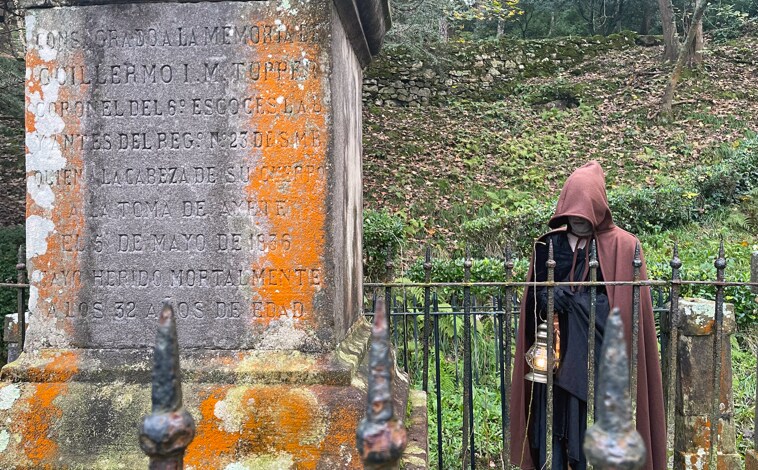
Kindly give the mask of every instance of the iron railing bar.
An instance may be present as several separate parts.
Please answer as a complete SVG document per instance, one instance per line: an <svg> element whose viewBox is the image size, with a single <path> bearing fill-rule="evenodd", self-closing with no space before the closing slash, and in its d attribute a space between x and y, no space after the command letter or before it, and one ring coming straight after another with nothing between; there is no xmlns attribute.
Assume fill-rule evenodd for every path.
<svg viewBox="0 0 758 470"><path fill-rule="evenodd" d="M440 344L439 321L439 317L435 315L433 320L434 324L435 358L436 400L437 422L437 444L438 470L443 470L443 461L442 426L441 393L441 380L440 375L441 371L440 360ZM435 291L433 299L435 312L439 311L437 292Z"/></svg>
<svg viewBox="0 0 758 470"><path fill-rule="evenodd" d="M587 379L587 400L586 405L587 409L586 420L586 429L589 429L594 420L595 372L595 346L596 316L597 286L590 286L590 309L589 313ZM597 257L596 244L596 240L592 239L590 246L590 254L589 267L590 281L594 282L597 281L597 271L599 264ZM592 470L592 465L588 463L587 469Z"/></svg>
<svg viewBox="0 0 758 470"><path fill-rule="evenodd" d="M404 315L403 318L403 368L407 375L410 369L408 363L408 315ZM402 302L402 307L404 312L408 312L407 295L407 288L404 286L403 291Z"/></svg>
<svg viewBox="0 0 758 470"><path fill-rule="evenodd" d="M463 459L463 468L469 466L472 470L476 468L474 427L473 396L472 359L472 346L471 317L470 313L471 303L470 286L466 285L463 289L464 314L464 330L463 334L464 348L464 391L463 402L464 406L463 427L463 442L464 446ZM471 272L472 263L467 249L466 257L464 263L464 279L466 284L469 284Z"/></svg>
<svg viewBox="0 0 758 470"><path fill-rule="evenodd" d="M723 286L717 286L716 292L713 337L713 370L712 385L713 397L710 421L710 441L709 452L710 468L717 468L718 438L718 425L721 418L721 412L720 408L721 400L721 372L723 333L723 311L724 293ZM727 264L724 253L723 237L721 238L718 256L714 263L717 270L717 281L723 281L724 277L724 272Z"/></svg>
<svg viewBox="0 0 758 470"><path fill-rule="evenodd" d="M413 308L414 314L412 319L413 331L413 340L414 344L413 357L412 363L414 367L419 363L418 359L419 353L419 339L418 314L421 310L416 299L413 300L414 306Z"/></svg>
<svg viewBox="0 0 758 470"><path fill-rule="evenodd" d="M429 331L431 327L430 304L431 286L424 286L424 316L423 339L423 362L422 387L424 391L428 393L428 385L429 353ZM425 275L425 282L427 283L431 282L431 272L432 268L431 257L431 247L426 248L424 267ZM439 350L437 350L435 354L439 354Z"/></svg>
<svg viewBox="0 0 758 470"><path fill-rule="evenodd" d="M480 361L478 343L478 336L477 317L478 313L476 311L476 297L471 297L469 292L469 307L471 312L471 316L473 320L473 332L472 355L472 370L474 382L478 387L479 384L479 371Z"/></svg>
<svg viewBox="0 0 758 470"><path fill-rule="evenodd" d="M461 310L452 311L430 312L430 316L444 316L454 314L461 316L465 316L465 312ZM487 311L470 312L470 315L489 316L496 316L500 314L500 312L496 310L485 310ZM410 311L406 312L398 311L392 313L392 316L418 316L417 312ZM669 307L665 308L654 309L653 312L663 313L669 311ZM364 314L370 317L374 316L371 310L364 310ZM518 309L510 311L513 314L518 314Z"/></svg>
<svg viewBox="0 0 758 470"><path fill-rule="evenodd" d="M459 344L457 330L457 324L458 314L456 310L457 304L457 296L453 296L451 300L451 306L453 317L453 349L455 368L455 384L457 388L460 382L459 369L459 365L458 350Z"/></svg>
<svg viewBox="0 0 758 470"><path fill-rule="evenodd" d="M505 367L505 372L501 366L501 387L502 392L501 397L502 424L503 430L503 453L505 465L510 465L510 443L511 439L510 430L510 409L509 398L511 394L511 319L513 314L512 299L512 287L506 285L505 290L505 302L504 317L501 321L501 328L503 325L503 319L505 323L505 345L504 343L505 355L504 359ZM505 276L506 282L510 282L512 279L514 264L510 247L507 246L505 256ZM502 347L502 331L500 337ZM501 353L504 351L501 346Z"/></svg>
<svg viewBox="0 0 758 470"><path fill-rule="evenodd" d="M25 292L25 288L21 287L17 287L17 320L19 331L19 354L23 353L24 349L26 332L26 323ZM16 268L17 270L17 284L26 284L26 256L25 245L21 244L18 251Z"/></svg>
<svg viewBox="0 0 758 470"><path fill-rule="evenodd" d="M553 375L555 359L554 342L554 285L548 285L547 292L547 316L546 320L547 324L547 372L546 395L546 426L545 439L546 455L545 468L552 469L552 459L553 411ZM548 246L547 274L548 282L552 284L554 280L554 272L556 264L554 257L554 247L551 239Z"/></svg>
<svg viewBox="0 0 758 470"><path fill-rule="evenodd" d="M632 407L632 421L636 424L637 397L639 348L640 301L640 286L633 284L633 291L632 320L632 335L630 375L630 392ZM641 248L638 241L635 246L633 265L633 279L635 283L640 280L642 263L641 258Z"/></svg>
<svg viewBox="0 0 758 470"><path fill-rule="evenodd" d="M680 285L676 282L672 282L670 293L670 308L667 325L669 330L668 343L666 353L666 403L665 401L666 409L667 429L669 433L675 428L675 409L677 369L677 351L679 320L679 301ZM679 257L678 249L678 245L674 244L672 258L670 264L672 271L672 281L678 281L680 277L680 270L682 263Z"/></svg>

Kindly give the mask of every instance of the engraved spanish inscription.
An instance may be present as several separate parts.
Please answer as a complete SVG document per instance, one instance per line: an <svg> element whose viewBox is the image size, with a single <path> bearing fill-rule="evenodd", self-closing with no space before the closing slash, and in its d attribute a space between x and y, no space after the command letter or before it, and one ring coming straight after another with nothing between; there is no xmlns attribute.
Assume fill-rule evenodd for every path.
<svg viewBox="0 0 758 470"><path fill-rule="evenodd" d="M173 299L190 348L255 348L267 328L296 328L315 319L326 284L321 251L324 242L328 93L328 63L323 47L325 21L306 22L267 2L220 2L216 3L112 5L31 11L27 21L27 185L30 204L28 223L40 229L30 257L32 292L30 304L36 313L65 322L72 330L70 345L77 347L143 347L151 343L150 329L164 299ZM218 24L201 24L210 17Z"/></svg>

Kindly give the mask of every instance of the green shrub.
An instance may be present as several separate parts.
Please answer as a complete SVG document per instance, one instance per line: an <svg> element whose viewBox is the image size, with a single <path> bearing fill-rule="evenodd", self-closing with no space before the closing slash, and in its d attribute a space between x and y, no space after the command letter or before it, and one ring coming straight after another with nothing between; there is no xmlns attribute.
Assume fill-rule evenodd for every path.
<svg viewBox="0 0 758 470"><path fill-rule="evenodd" d="M691 219L694 209L693 195L683 187L672 182L661 186L644 188L616 190L608 193L609 203L616 224L621 227L633 233L641 233L658 232L687 223Z"/></svg>
<svg viewBox="0 0 758 470"><path fill-rule="evenodd" d="M405 224L402 218L384 211L367 210L363 211L363 249L365 262L364 267L364 275L367 281L373 281L386 280L386 263L398 255L405 240Z"/></svg>
<svg viewBox="0 0 758 470"><path fill-rule="evenodd" d="M756 198L753 193L758 187L758 136L750 133L745 139L733 145L726 145L716 150L714 156L721 161L712 165L703 165L695 167L676 180L672 178L661 178L657 186L612 190L607 193L615 224L635 234L656 233L672 229L702 218L725 206L741 202L745 205ZM463 223L461 227L467 241L473 246L483 247L485 255L501 251L507 243L517 243L520 250L528 249L533 239L547 230L547 223L555 207L555 199L546 201L526 198L507 206L498 206L495 211ZM753 211L748 211L745 217L756 217Z"/></svg>
<svg viewBox="0 0 758 470"><path fill-rule="evenodd" d="M727 204L737 202L740 196L751 192L754 188L758 188L758 136L752 135L732 146L724 146L716 150L716 157L720 157L720 161L713 165L701 165L692 169L689 176L700 196L701 211L706 212Z"/></svg>

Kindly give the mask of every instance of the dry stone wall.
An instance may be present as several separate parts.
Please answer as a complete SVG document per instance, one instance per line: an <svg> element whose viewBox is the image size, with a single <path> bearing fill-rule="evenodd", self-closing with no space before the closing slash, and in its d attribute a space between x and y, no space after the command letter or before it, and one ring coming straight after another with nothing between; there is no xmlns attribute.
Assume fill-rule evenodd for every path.
<svg viewBox="0 0 758 470"><path fill-rule="evenodd" d="M498 42L452 43L424 46L423 50L398 47L385 49L379 59L366 72L363 83L363 103L379 106L417 106L443 104L453 97L473 99L494 99L511 94L518 83L524 78L547 75L578 67L587 59L609 50L621 50L640 44L649 44L649 38L627 32L606 37L568 38L534 41L503 40Z"/></svg>

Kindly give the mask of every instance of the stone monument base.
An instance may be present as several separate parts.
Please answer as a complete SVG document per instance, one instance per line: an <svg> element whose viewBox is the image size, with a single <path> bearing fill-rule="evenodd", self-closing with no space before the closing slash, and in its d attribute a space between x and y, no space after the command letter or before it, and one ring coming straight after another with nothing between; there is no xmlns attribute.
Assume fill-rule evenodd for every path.
<svg viewBox="0 0 758 470"><path fill-rule="evenodd" d="M182 353L184 407L194 416L198 433L186 452L184 461L186 469L316 469L363 468L355 444L355 428L366 412L367 347L371 331L368 322L360 320L334 352L322 354L273 351L191 351ZM135 351L75 350L47 350L33 355L26 354L3 368L0 392L0 468L52 468L123 469L146 468L147 460L140 449L137 434L142 418L150 412L152 354L148 351ZM406 375L396 371L394 383L395 406L399 417L405 414L409 390Z"/></svg>

